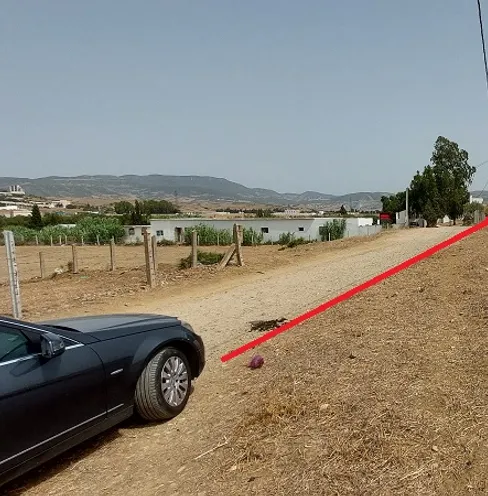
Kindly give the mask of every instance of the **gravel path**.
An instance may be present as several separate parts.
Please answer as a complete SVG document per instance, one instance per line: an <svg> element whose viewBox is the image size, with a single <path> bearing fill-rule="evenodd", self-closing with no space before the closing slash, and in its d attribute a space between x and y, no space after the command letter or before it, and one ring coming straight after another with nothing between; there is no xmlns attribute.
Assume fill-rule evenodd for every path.
<svg viewBox="0 0 488 496"><path fill-rule="evenodd" d="M324 254L324 257L290 266L265 274L257 280L242 283L238 286L231 289L193 296L189 299L181 298L169 299L157 304L149 304L136 310L172 314L190 322L203 335L211 362L216 356L247 342L257 334L249 332L251 320L285 318L290 319L321 304L335 296L446 239L463 229L459 227L441 227L436 229L416 229L401 231L380 237L377 241L342 251Z"/></svg>

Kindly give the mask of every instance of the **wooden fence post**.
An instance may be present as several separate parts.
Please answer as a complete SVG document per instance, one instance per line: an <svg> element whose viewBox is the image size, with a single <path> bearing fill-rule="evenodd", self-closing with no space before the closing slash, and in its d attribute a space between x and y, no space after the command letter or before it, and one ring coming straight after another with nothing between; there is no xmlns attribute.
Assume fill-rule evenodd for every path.
<svg viewBox="0 0 488 496"><path fill-rule="evenodd" d="M116 266L115 261L115 242L113 238L110 243L110 269L111 271L115 271Z"/></svg>
<svg viewBox="0 0 488 496"><path fill-rule="evenodd" d="M78 263L77 248L75 244L72 244L72 272L73 274L77 274L78 272Z"/></svg>
<svg viewBox="0 0 488 496"><path fill-rule="evenodd" d="M45 279L46 277L45 261L43 252L39 252L40 273L41 279Z"/></svg>
<svg viewBox="0 0 488 496"><path fill-rule="evenodd" d="M150 245L149 236L146 228L143 233L144 239L145 256L146 266L146 270L147 282L150 287L154 288L156 284L154 270L154 266L152 258L152 251Z"/></svg>
<svg viewBox="0 0 488 496"><path fill-rule="evenodd" d="M233 233L234 241L236 249L236 253L237 261L239 266L243 266L242 245L241 247L242 241L243 233L241 225L234 224Z"/></svg>
<svg viewBox="0 0 488 496"><path fill-rule="evenodd" d="M158 270L157 251L157 237L158 236L154 235L151 238L151 242L152 254L154 270L155 275L157 276Z"/></svg>
<svg viewBox="0 0 488 496"><path fill-rule="evenodd" d="M191 249L192 247L191 255L192 253L192 263L191 265L193 268L197 266L198 260L198 254L197 235L197 231L193 229L192 234L192 244Z"/></svg>

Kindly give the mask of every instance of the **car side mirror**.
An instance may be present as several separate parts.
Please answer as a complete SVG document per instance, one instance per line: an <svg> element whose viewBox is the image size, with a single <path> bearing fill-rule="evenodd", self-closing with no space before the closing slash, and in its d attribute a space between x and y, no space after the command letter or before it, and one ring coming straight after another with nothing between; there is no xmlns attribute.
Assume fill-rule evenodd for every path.
<svg viewBox="0 0 488 496"><path fill-rule="evenodd" d="M65 351L65 343L61 337L53 333L49 332L41 333L41 355L43 358L50 359L61 354Z"/></svg>

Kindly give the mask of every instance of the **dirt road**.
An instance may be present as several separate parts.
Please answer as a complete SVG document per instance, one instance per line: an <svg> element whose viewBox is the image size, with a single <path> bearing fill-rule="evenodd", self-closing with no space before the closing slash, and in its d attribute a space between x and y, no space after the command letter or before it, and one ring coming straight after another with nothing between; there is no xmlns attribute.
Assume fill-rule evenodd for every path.
<svg viewBox="0 0 488 496"><path fill-rule="evenodd" d="M231 288L216 287L212 292L196 290L190 294L132 307L134 311L164 313L178 316L194 324L205 339L210 357L223 351L228 347L250 339L249 321L263 319L273 319L283 317L290 319L316 306L329 299L445 239L459 232L460 228L442 227L437 229L430 229L403 231L381 238L371 243L356 246L347 250L330 253L309 261L300 261L299 265L280 268L255 277L250 281L239 284Z"/></svg>
<svg viewBox="0 0 488 496"><path fill-rule="evenodd" d="M93 494L108 495L117 494L122 490L127 494L149 495L188 494L178 490L177 478L185 476L185 467L199 454L212 447L207 443L213 442L229 407L235 403L234 389L241 380L236 374L237 364L222 366L218 359L221 354L255 337L256 333L249 332L249 320L285 317L291 318L443 240L459 232L460 228L442 228L402 231L381 237L372 242L358 245L343 251L330 252L296 264L233 280L226 285L221 283L193 289L189 292L152 301L125 302L125 311L166 313L176 315L190 322L203 335L208 351L208 365L184 414L168 424L152 426L131 426L116 430L81 450L77 450L50 464L37 479L34 473L25 481L26 486L16 494L77 495ZM112 304L110 311L117 309Z"/></svg>

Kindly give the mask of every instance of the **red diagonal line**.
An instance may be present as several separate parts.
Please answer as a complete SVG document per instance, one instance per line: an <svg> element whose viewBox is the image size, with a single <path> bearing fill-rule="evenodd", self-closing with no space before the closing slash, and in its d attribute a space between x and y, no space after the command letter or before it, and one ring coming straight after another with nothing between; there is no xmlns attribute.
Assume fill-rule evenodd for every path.
<svg viewBox="0 0 488 496"><path fill-rule="evenodd" d="M487 226L488 226L488 217L485 220L435 245L405 261L395 266L334 298L278 327L230 352L221 357L221 362L226 362L263 343L311 318L340 303L363 291L396 274L420 261L429 257L441 250L463 239Z"/></svg>

